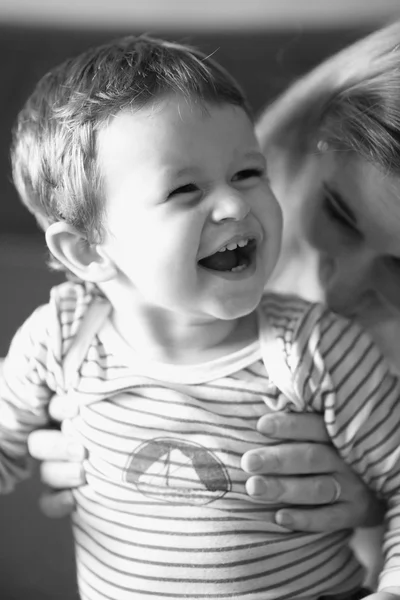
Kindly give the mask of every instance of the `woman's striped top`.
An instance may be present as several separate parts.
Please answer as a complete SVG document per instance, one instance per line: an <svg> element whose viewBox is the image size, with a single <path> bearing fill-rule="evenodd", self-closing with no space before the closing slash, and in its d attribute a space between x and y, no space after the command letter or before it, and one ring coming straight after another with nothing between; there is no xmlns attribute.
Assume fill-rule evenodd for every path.
<svg viewBox="0 0 400 600"><path fill-rule="evenodd" d="M400 580L400 419L399 384L372 343L357 327L327 311L324 307L295 298L266 293L259 308L259 340L248 347L216 361L195 366L149 363L125 344L108 319L109 305L89 286L68 282L53 289L49 303L37 309L17 332L4 365L0 409L0 491L7 492L27 473L27 434L48 422L48 402L53 394L68 392L70 400L80 403L79 415L67 425L82 439L90 454L85 464L87 484L75 492L77 508L73 516L79 590L83 600L165 600L169 599L268 600L295 598L311 599L355 589L362 581L362 571L348 546L350 532L294 533L275 524L274 515L279 505L253 503L245 492L246 476L239 465L244 451L269 444L272 454L275 446L255 430L258 418L266 412L280 410L321 412L333 442L343 457L388 502L385 568L380 586L397 585Z"/></svg>

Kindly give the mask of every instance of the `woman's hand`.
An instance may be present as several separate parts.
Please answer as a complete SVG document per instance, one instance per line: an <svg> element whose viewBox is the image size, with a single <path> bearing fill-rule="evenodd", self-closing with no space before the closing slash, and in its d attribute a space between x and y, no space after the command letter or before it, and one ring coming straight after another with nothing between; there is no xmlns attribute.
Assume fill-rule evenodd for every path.
<svg viewBox="0 0 400 600"><path fill-rule="evenodd" d="M327 433L321 416L314 414L284 413L273 413L260 417L257 429L267 437L265 448L248 451L242 458L242 468L251 475L246 484L247 491L254 501L262 502L282 503L288 505L276 513L276 523L293 530L318 532L377 525L382 522L384 508L362 481L343 461L331 443Z"/></svg>
<svg viewBox="0 0 400 600"><path fill-rule="evenodd" d="M85 448L65 432L55 429L47 429L33 432L28 439L29 450L32 457L42 462L40 467L41 479L44 484L50 488L45 491L39 502L42 511L47 517L57 518L69 515L74 508L74 499L70 488L78 487L86 482L82 463L86 456ZM59 422L77 415L77 407L69 397L67 402L61 397L55 396L51 401L49 408L50 415L55 421Z"/></svg>
<svg viewBox="0 0 400 600"><path fill-rule="evenodd" d="M387 588L379 592L374 593L366 596L365 595L364 600L400 600L400 588L396 587L397 588Z"/></svg>

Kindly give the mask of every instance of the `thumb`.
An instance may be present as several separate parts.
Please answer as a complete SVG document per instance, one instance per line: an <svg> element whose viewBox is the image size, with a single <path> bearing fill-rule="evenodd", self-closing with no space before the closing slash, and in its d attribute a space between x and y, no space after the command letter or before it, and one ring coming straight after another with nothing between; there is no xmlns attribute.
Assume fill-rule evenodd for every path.
<svg viewBox="0 0 400 600"><path fill-rule="evenodd" d="M79 410L78 403L74 396L71 394L67 395L55 395L51 400L49 406L49 411L50 417L56 421L60 422L66 419L72 418L78 415Z"/></svg>

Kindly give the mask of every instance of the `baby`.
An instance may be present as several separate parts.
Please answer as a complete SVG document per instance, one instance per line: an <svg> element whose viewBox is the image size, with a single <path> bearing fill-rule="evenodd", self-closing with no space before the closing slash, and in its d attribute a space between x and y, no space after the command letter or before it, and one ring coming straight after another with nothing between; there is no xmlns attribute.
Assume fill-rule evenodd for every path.
<svg viewBox="0 0 400 600"><path fill-rule="evenodd" d="M369 593L361 588L363 572L348 546L349 531L319 534L290 532L273 521L277 506L252 503L245 491L246 475L239 466L242 453L265 443L255 426L260 415L277 410L314 411L324 414L328 431L342 456L387 503L386 559L379 589L400 598L400 386L371 341L354 325L318 305L264 291L279 256L282 223L281 212L268 183L265 160L255 135L250 110L240 87L219 65L192 48L150 38L129 36L88 51L66 62L43 77L20 113L14 133L12 156L14 182L22 199L44 230L53 265L69 273L68 281L52 290L49 303L37 309L16 334L4 364L0 410L0 492L8 492L27 472L27 435L48 422L47 404L54 393L78 395L80 410L72 424L90 453L85 464L87 485L75 491L77 509L73 516L79 589L82 600L185 599L255 600L328 597L355 600Z"/></svg>

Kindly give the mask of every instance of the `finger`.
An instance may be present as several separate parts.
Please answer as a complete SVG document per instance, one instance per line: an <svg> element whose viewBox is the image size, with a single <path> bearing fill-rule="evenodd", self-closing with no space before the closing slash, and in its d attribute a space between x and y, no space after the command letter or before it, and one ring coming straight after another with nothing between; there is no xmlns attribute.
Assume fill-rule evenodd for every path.
<svg viewBox="0 0 400 600"><path fill-rule="evenodd" d="M53 492L47 491L44 495L39 498L39 505L40 509L44 515L50 518L60 518L69 516L75 507L75 504L72 492L69 490L64 490L59 492Z"/></svg>
<svg viewBox="0 0 400 600"><path fill-rule="evenodd" d="M72 418L78 414L79 410L78 403L74 400L74 396L72 394L67 396L55 395L51 400L49 406L49 413L52 419L60 422L68 418Z"/></svg>
<svg viewBox="0 0 400 600"><path fill-rule="evenodd" d="M54 461L50 462L45 462L40 465L40 471L41 481L45 484L56 489L60 489L78 487L85 483L85 476L82 463L78 462L61 462Z"/></svg>
<svg viewBox="0 0 400 600"><path fill-rule="evenodd" d="M258 420L257 427L258 431L264 435L277 439L286 440L308 441L324 443L329 443L329 438L322 417L316 414L303 414L295 413L295 414L280 412L265 414Z"/></svg>
<svg viewBox="0 0 400 600"><path fill-rule="evenodd" d="M263 502L276 502L288 504L305 505L315 506L328 504L336 501L339 499L342 501L346 500L344 490L341 488L338 476L327 475L325 476L321 475L317 477L291 478L271 478L260 476L254 476L249 478L246 483L246 491L253 499Z"/></svg>
<svg viewBox="0 0 400 600"><path fill-rule="evenodd" d="M241 466L243 470L251 474L264 474L293 475L325 473L325 474L343 470L343 463L334 448L328 445L307 443L298 443L294 444L283 444L263 447L248 451L243 456L241 462Z"/></svg>
<svg viewBox="0 0 400 600"><path fill-rule="evenodd" d="M75 440L66 436L58 430L39 430L30 434L28 441L28 445L29 451L32 457L38 460L65 461L80 461L84 460L86 453L84 446Z"/></svg>
<svg viewBox="0 0 400 600"><path fill-rule="evenodd" d="M345 529L353 529L360 525L357 513L350 510L347 502L339 502L334 504L316 508L308 509L291 509L285 508L278 511L275 516L276 523L287 528L295 531L314 532L320 532L335 531Z"/></svg>

